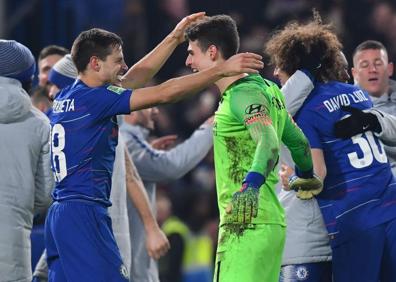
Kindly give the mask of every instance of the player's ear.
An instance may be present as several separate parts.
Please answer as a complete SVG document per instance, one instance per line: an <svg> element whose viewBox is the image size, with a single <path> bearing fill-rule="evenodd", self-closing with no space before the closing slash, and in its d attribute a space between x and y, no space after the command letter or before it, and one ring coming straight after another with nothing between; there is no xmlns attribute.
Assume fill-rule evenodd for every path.
<svg viewBox="0 0 396 282"><path fill-rule="evenodd" d="M210 45L208 49L209 55L211 59L212 60L214 61L217 57L219 55L219 51L217 47L214 45Z"/></svg>
<svg viewBox="0 0 396 282"><path fill-rule="evenodd" d="M96 72L98 72L99 71L101 67L100 63L100 59L96 56L92 56L90 59L89 64L89 68L90 68Z"/></svg>

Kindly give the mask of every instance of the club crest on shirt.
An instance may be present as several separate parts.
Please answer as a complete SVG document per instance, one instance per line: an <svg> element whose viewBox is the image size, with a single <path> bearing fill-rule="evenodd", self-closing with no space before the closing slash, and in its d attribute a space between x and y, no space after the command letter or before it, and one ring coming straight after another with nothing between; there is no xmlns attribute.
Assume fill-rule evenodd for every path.
<svg viewBox="0 0 396 282"><path fill-rule="evenodd" d="M123 93L126 89L124 88L112 85L109 85L107 88L108 90L113 92L119 95Z"/></svg>
<svg viewBox="0 0 396 282"><path fill-rule="evenodd" d="M128 280L129 280L129 274L127 269L125 265L123 263L120 267L120 273L123 277L124 278Z"/></svg>
<svg viewBox="0 0 396 282"><path fill-rule="evenodd" d="M296 271L296 275L299 281L302 281L307 279L309 275L309 273L308 269L304 266L299 266Z"/></svg>

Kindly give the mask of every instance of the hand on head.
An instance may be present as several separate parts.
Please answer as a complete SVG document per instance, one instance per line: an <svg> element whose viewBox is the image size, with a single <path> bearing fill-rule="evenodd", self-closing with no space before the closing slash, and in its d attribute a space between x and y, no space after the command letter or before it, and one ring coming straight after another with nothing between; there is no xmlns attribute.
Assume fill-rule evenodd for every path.
<svg viewBox="0 0 396 282"><path fill-rule="evenodd" d="M222 63L223 76L227 77L237 75L241 73L259 73L259 69L263 69L264 65L262 61L262 56L254 53L245 52L247 53L240 53L233 56L229 58L229 59Z"/></svg>
<svg viewBox="0 0 396 282"><path fill-rule="evenodd" d="M205 17L205 12L198 12L185 17L179 22L171 33L172 37L173 37L177 39L179 44L185 41L185 36L184 34L187 28L192 24Z"/></svg>

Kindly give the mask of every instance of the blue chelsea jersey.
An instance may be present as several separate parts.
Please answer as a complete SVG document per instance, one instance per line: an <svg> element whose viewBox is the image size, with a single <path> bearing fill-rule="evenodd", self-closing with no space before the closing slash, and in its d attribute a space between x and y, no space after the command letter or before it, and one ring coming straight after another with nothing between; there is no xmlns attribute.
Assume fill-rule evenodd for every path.
<svg viewBox="0 0 396 282"><path fill-rule="evenodd" d="M335 122L349 114L342 110L340 106L351 106L362 110L372 108L372 103L367 93L352 85L338 82L330 82L325 84L317 83L304 104L294 118L309 140L311 147L323 150L327 173L324 183L324 190L317 197L329 234L333 244L340 243L351 238L358 232L377 225L396 217L396 185L381 141L370 131L354 136L349 139L339 139L334 136L333 129Z"/></svg>
<svg viewBox="0 0 396 282"><path fill-rule="evenodd" d="M50 117L51 123L51 150L52 168L56 181L56 185L53 195L54 200L81 199L95 201L110 206L109 198L111 187L111 180L115 154L115 150L118 140L118 127L116 114L130 114L130 97L133 91L110 85L106 85L94 88L90 88L78 79L74 84L63 89L57 96L53 104L53 110Z"/></svg>

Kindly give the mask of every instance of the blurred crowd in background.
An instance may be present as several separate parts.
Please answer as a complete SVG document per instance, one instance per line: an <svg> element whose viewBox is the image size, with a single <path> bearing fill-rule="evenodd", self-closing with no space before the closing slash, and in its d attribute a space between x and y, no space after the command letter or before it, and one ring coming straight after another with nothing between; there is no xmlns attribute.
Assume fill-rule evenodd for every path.
<svg viewBox="0 0 396 282"><path fill-rule="evenodd" d="M124 53L126 61L129 66L141 58L159 42L184 16L193 12L204 11L209 15L220 14L229 14L237 21L241 37L241 51L250 51L262 53L265 42L275 30L294 20L303 21L312 19L312 8L316 8L320 13L324 22L333 24L344 46L344 52L350 64L353 49L364 40L372 39L382 41L387 48L390 62L396 58L396 1L365 0L188 0L30 0L4 0L0 2L1 16L1 38L14 39L28 46L37 58L41 49L50 44L60 45L70 49L74 39L81 31L94 27L100 27L120 34L124 42ZM214 242L217 233L217 211L213 159L211 151L198 166L181 179L170 183L159 183L158 192L171 198L172 212L184 221L193 230L200 231L204 230L213 236ZM219 96L215 89L211 88L188 100L172 105L160 107L156 120L156 128L152 133L152 138L173 134L178 134L178 142L182 142L201 124L213 114L219 100ZM183 75L191 71L184 66L187 45L181 45L176 51L157 76L155 82L160 82L176 75ZM266 65L263 75L272 79L273 67ZM159 217L163 216L160 208Z"/></svg>

